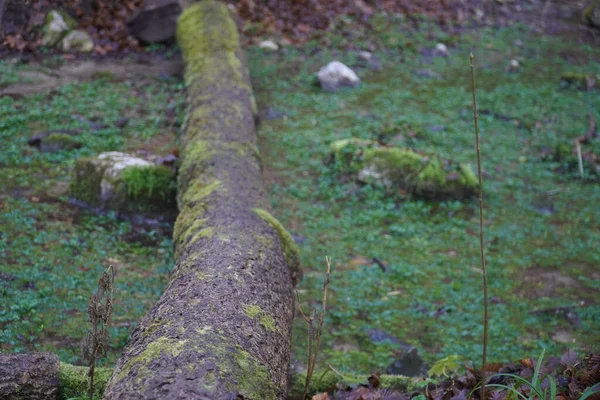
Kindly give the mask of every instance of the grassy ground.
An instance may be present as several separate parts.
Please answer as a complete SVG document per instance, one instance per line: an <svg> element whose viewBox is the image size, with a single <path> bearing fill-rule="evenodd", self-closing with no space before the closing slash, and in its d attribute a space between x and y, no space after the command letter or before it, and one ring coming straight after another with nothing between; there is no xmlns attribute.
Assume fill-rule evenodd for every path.
<svg viewBox="0 0 600 400"><path fill-rule="evenodd" d="M160 294L172 264L171 239L161 231L147 228L133 227L130 223L92 214L69 204L67 194L71 166L77 158L111 150L152 149L159 154L165 154L176 145L176 132L180 122L176 115L169 119L168 106L179 111L181 103L181 83L156 80L116 82L106 77L92 82L69 84L57 90L14 100L8 97L0 98L0 269L0 351L57 351L62 361L77 362L81 357L79 343L86 331L87 305L103 269L112 264L116 269L116 301L109 362L115 361L132 328ZM27 139L38 131L64 128L81 129L82 149L43 155L27 145ZM90 129L87 122L71 117L77 114L109 126L99 130ZM9 71L3 84L15 82L16 67L5 64L1 66ZM113 126L122 117L130 118L129 124L122 130Z"/></svg>
<svg viewBox="0 0 600 400"><path fill-rule="evenodd" d="M481 351L481 276L474 270L478 265L477 201L436 203L385 195L377 188L341 182L325 162L330 141L356 136L409 146L475 165L467 54L473 50L477 59L482 138L485 176L486 235L492 305L490 358L498 362L538 354L543 346L553 355L568 347L585 348L598 342L600 307L596 305L600 284L598 182L578 180L575 174L554 171L560 164L541 161L542 149L586 133L588 112L600 121L598 93L563 87L558 80L564 71L600 73L599 50L561 39L540 37L521 27L454 37L424 23L419 32L400 32L393 24L371 39L387 51L376 51L384 69L374 72L353 52L324 49L315 44L270 54L250 48L249 60L260 109L283 112L287 117L264 120L258 129L275 213L298 239L306 275L298 290L305 305L319 303L326 254L333 258L334 266L322 359L339 370L360 372L383 371L396 358L404 343L417 346L428 363L453 353L476 361ZM86 329L85 307L103 268L112 263L117 269L117 301L109 362L113 362L134 324L159 296L172 263L171 240L164 233L84 212L68 204L65 190L74 159L101 151L148 149L163 155L174 145L181 112L181 84L163 80L115 81L109 76L92 82L67 85L56 91L18 99L0 98L0 297L0 351L54 350L67 362L80 360L79 341ZM37 131L62 128L88 128L71 114L93 117L110 127L82 135L82 149L54 154L41 154L27 146L27 138ZM313 74L334 57L355 68L364 81L360 88L330 94L313 86ZM586 303L575 309L581 324L574 326L561 314L529 314L530 310ZM295 358L301 366L305 357L306 328L299 318L294 331ZM359 31L350 36L329 37L333 49L352 43L366 45L367 36ZM449 58L424 56L419 49L433 48L439 40L451 45ZM523 60L520 72L510 73L505 70L511 57ZM16 82L15 67L6 66L3 84ZM123 131L111 126L123 115L132 119ZM387 274L371 261L374 256L386 262Z"/></svg>
<svg viewBox="0 0 600 400"><path fill-rule="evenodd" d="M540 37L522 26L450 37L433 26L424 25L422 31L379 37L388 50L374 53L385 66L378 72L370 71L355 53L317 48L273 54L251 53L251 69L260 104L283 113L288 117L264 121L259 129L271 184L272 203L283 223L299 238L306 278L299 288L301 300L314 305L319 301L326 254L334 261L322 359L339 370L384 371L394 360L403 343L416 346L428 363L453 353L478 361L481 353L482 319L481 275L473 269L478 267L478 213L476 200L438 203L384 196L379 189L340 183L332 169L325 165L329 143L342 138L357 137L401 144L467 163L476 169L469 72L469 51L476 56L484 176L486 247L489 265L491 328L489 359L500 362L538 353L544 348L554 355L569 347L582 349L600 342L600 306L596 305L600 288L599 211L595 201L600 194L598 182L581 181L573 174L554 171L560 164L541 162L542 150L586 133L589 112L599 121L599 95L561 86L560 74L568 71L598 73L599 50L560 38ZM311 86L314 72L334 58L351 65L363 79L362 87L330 94ZM530 314L546 307L577 305L584 301L586 306L574 309L581 322L575 327L562 313ZM299 319L295 328L295 355L300 364L304 363L306 328ZM432 49L439 40L452 44L449 58L433 57L415 49ZM519 73L505 70L513 57L522 61ZM356 44L364 40L360 32L340 40ZM386 274L372 260L376 256L388 265ZM571 65L565 57L578 60Z"/></svg>

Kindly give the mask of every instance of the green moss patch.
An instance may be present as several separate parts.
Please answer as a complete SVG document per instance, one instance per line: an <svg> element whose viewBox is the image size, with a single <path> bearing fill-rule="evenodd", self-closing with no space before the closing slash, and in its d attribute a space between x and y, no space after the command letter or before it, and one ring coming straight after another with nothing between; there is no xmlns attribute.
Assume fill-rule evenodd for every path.
<svg viewBox="0 0 600 400"><path fill-rule="evenodd" d="M64 400L71 399L76 397L87 398L89 387L89 378L88 374L89 368L84 366L77 366L61 362L59 370L59 396L60 400ZM94 375L94 399L101 399L106 385L112 374L113 368L96 368Z"/></svg>
<svg viewBox="0 0 600 400"><path fill-rule="evenodd" d="M267 211L263 209L255 208L253 211L261 218L272 226L276 230L287 261L288 267L292 273L292 278L295 285L301 280L302 274L299 261L299 252L293 238L280 222Z"/></svg>
<svg viewBox="0 0 600 400"><path fill-rule="evenodd" d="M460 199L474 195L478 186L477 178L470 168L463 164L456 164L443 160L439 156L419 153L413 150L405 148L383 146L374 141L352 138L335 141L330 146L331 153L337 164L339 172L346 175L353 175L357 181L369 184L376 184L393 193L400 190L423 198L440 200L449 199Z"/></svg>
<svg viewBox="0 0 600 400"><path fill-rule="evenodd" d="M154 206L171 207L175 206L177 188L175 176L172 169L164 166L152 166L150 167L131 167L123 170L121 177L125 189L129 198L146 203L148 207Z"/></svg>

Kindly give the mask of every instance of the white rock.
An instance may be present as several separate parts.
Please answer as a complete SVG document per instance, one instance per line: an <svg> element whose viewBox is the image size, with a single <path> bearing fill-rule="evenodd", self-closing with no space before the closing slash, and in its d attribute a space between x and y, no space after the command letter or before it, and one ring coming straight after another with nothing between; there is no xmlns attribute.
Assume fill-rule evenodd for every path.
<svg viewBox="0 0 600 400"><path fill-rule="evenodd" d="M448 55L448 49L446 45L442 43L437 43L434 50L434 54L438 55L439 56L447 57Z"/></svg>
<svg viewBox="0 0 600 400"><path fill-rule="evenodd" d="M273 51L277 51L279 48L279 47L274 41L270 40L267 40L260 42L259 47L262 49Z"/></svg>
<svg viewBox="0 0 600 400"><path fill-rule="evenodd" d="M91 37L87 32L80 30L74 30L62 39L61 46L63 51L67 52L71 51L88 52L92 51L94 47L93 39Z"/></svg>
<svg viewBox="0 0 600 400"><path fill-rule="evenodd" d="M367 165L359 171L357 177L360 182L366 183L371 182L375 182L386 187L391 187L392 183L391 180L374 165Z"/></svg>
<svg viewBox="0 0 600 400"><path fill-rule="evenodd" d="M518 60L516 59L511 59L507 68L508 71L513 72L518 71L520 67L520 64Z"/></svg>
<svg viewBox="0 0 600 400"><path fill-rule="evenodd" d="M344 64L338 61L333 61L326 66L320 69L317 75L321 86L324 90L334 91L342 87L355 87L360 84L360 80L354 71Z"/></svg>
<svg viewBox="0 0 600 400"><path fill-rule="evenodd" d="M367 51L360 51L358 54L359 58L360 58L365 61L370 61L372 58L372 53L371 53Z"/></svg>

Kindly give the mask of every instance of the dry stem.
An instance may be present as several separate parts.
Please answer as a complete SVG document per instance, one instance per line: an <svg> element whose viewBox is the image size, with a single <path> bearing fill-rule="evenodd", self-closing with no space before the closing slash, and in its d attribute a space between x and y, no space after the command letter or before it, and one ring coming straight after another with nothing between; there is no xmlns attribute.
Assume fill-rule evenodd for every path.
<svg viewBox="0 0 600 400"><path fill-rule="evenodd" d="M475 129L476 145L479 183L479 214L480 236L480 250L482 269L483 280L484 310L484 325L483 344L482 367L481 373L482 377L481 390L481 399L485 400L486 362L488 339L488 304L487 281L487 274L484 250L483 208L483 198L482 175L479 136L478 118L477 109L474 66L474 57L472 53L470 55L470 62L473 105L473 113Z"/></svg>
<svg viewBox="0 0 600 400"><path fill-rule="evenodd" d="M302 399L306 399L307 393L316 363L318 354L320 347L327 302L327 297L330 280L330 272L331 266L330 259L326 256L327 270L324 285L324 290L321 315L317 315L314 311L309 318L303 311L301 305L299 305L300 312L307 323L309 328L308 339L308 353L307 374ZM317 321L317 325L315 328L315 318Z"/></svg>

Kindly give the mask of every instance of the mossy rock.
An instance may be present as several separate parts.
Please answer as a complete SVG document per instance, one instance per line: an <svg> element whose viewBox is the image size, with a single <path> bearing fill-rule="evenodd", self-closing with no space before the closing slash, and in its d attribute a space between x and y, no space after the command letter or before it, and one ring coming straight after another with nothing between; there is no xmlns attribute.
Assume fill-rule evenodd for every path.
<svg viewBox="0 0 600 400"><path fill-rule="evenodd" d="M142 214L152 216L156 214L163 219L172 220L176 215L176 176L170 168L160 165L156 165L149 161L120 152L107 152L94 157L84 158L77 160L73 171L70 192L71 196L89 205L128 214Z"/></svg>
<svg viewBox="0 0 600 400"><path fill-rule="evenodd" d="M46 16L42 29L42 34L41 41L43 46L54 46L58 44L62 38L63 38L77 26L77 23L71 16L64 12L56 10L50 10Z"/></svg>
<svg viewBox="0 0 600 400"><path fill-rule="evenodd" d="M72 135L64 133L53 133L41 140L39 148L40 152L47 153L54 153L62 151L67 151L77 149L82 146L80 141Z"/></svg>
<svg viewBox="0 0 600 400"><path fill-rule="evenodd" d="M333 142L330 146L332 157L336 160L342 174L351 176L358 181L365 184L372 184L385 188L386 191L393 192L403 191L421 198L438 200L455 199L460 199L472 196L477 192L478 184L478 179L468 165L458 164L442 159L438 155L423 154L407 148L384 146L374 141L352 138Z"/></svg>
<svg viewBox="0 0 600 400"><path fill-rule="evenodd" d="M589 24L597 28L600 28L600 1L594 0L589 3L585 8L583 12L583 16L585 21Z"/></svg>
<svg viewBox="0 0 600 400"><path fill-rule="evenodd" d="M579 89L591 89L595 88L600 80L600 76L598 75L582 73L576 73L568 72L561 75L561 82L562 82L570 86L573 86Z"/></svg>

